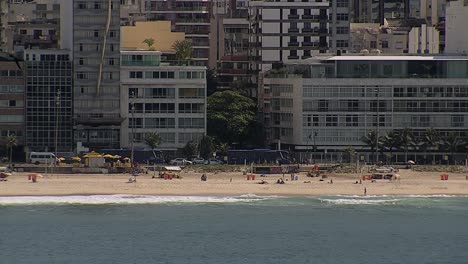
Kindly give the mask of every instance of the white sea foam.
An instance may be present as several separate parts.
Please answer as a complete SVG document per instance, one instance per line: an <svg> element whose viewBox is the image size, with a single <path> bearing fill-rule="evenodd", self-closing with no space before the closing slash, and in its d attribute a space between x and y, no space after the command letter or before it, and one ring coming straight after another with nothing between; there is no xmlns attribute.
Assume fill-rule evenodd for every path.
<svg viewBox="0 0 468 264"><path fill-rule="evenodd" d="M119 194L117 195L100 195L78 196L9 196L0 197L0 205L20 205L22 204L26 205L33 204L86 204L90 205L109 204L152 204L175 203L247 203L266 199L270 198L260 196L250 197L238 197L204 196L163 196L141 195L131 195Z"/></svg>
<svg viewBox="0 0 468 264"><path fill-rule="evenodd" d="M366 198L363 197L359 198L355 198L337 199L319 198L320 201L323 202L334 204L345 205L369 205L388 204L395 204L399 202L401 200L397 199L377 199L374 197L370 197Z"/></svg>

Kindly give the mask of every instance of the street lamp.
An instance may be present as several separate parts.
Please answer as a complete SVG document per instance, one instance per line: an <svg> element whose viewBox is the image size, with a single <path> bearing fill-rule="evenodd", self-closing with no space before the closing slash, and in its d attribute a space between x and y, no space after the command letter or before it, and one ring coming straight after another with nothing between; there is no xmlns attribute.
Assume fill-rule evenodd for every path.
<svg viewBox="0 0 468 264"><path fill-rule="evenodd" d="M376 88L374 90L376 98L376 110L377 114L376 116L377 120L376 125L376 134L375 145L376 145L375 149L376 163L380 162L379 161L379 122L380 124L379 115L379 90L380 89Z"/></svg>
<svg viewBox="0 0 468 264"><path fill-rule="evenodd" d="M60 88L57 92L55 99L55 117L56 121L55 128L55 156L56 160L58 158L57 153L58 155L58 132L59 120L60 102L60 97L61 93ZM55 164L57 163L56 161Z"/></svg>
<svg viewBox="0 0 468 264"><path fill-rule="evenodd" d="M134 142L135 124L136 124L134 115L135 109L134 101L135 95L133 91L132 94L131 99L130 105L131 103L131 113L132 117L131 132L131 163L132 173L134 169Z"/></svg>

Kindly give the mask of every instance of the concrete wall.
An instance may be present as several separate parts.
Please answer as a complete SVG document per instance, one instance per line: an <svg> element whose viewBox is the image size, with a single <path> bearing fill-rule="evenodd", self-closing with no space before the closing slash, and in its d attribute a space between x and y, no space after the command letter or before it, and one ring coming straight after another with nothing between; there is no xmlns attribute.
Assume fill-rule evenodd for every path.
<svg viewBox="0 0 468 264"><path fill-rule="evenodd" d="M467 1L460 0L456 1L451 1L447 4L446 13L446 41L445 53L451 54L452 53L464 53L468 52L468 29L467 25L468 9L468 4L463 3Z"/></svg>

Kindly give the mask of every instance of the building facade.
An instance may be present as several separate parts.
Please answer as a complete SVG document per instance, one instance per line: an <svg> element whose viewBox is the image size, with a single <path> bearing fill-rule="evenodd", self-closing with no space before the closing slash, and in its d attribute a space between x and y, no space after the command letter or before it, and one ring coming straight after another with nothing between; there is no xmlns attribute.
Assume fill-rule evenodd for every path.
<svg viewBox="0 0 468 264"><path fill-rule="evenodd" d="M185 146L188 141L199 141L206 133L206 66L185 66L179 63L161 61L161 52L155 51L121 51L121 113L124 118L121 131L120 147L129 149L132 145L136 148L149 148L145 143L145 138L148 133L155 132L161 136L162 141L158 149L174 151Z"/></svg>
<svg viewBox="0 0 468 264"><path fill-rule="evenodd" d="M22 149L24 145L24 105L24 87L25 83L24 70L24 66L23 62L8 54L2 53L0 56L0 146L4 146L5 148L8 136L15 135L17 140L18 150ZM18 153L15 157L22 157Z"/></svg>
<svg viewBox="0 0 468 264"><path fill-rule="evenodd" d="M25 113L26 117L25 125L26 137L26 152L39 151L37 152L52 151L58 153L73 152L73 88L73 67L71 59L71 51L67 50L38 50L25 50L24 57L26 68L26 109Z"/></svg>
<svg viewBox="0 0 468 264"><path fill-rule="evenodd" d="M116 0L109 1L105 0L73 0L73 36L74 86L73 90L74 102L74 133L75 143L81 143L85 147L97 150L103 148L115 148L120 146L120 127L123 120L120 113L120 1Z"/></svg>
<svg viewBox="0 0 468 264"><path fill-rule="evenodd" d="M464 54L468 53L468 30L467 26L468 8L468 2L463 0L456 1L449 1L446 8L445 37L445 53L452 54L462 53Z"/></svg>
<svg viewBox="0 0 468 264"><path fill-rule="evenodd" d="M349 47L349 0L310 2L281 0L283 1L251 1L249 4L249 16L253 33L250 41L257 44L255 56L258 56L260 62L259 69L263 71L271 69L273 63L284 62L311 57L314 54L330 52L340 52L344 53Z"/></svg>
<svg viewBox="0 0 468 264"><path fill-rule="evenodd" d="M310 151L316 146L316 153L323 157L326 153L337 153L350 146L359 151L369 153L371 148L361 140L370 131L377 131L380 137L391 131L399 132L406 128L412 129L416 139L422 139L426 130L432 128L439 132L443 139L452 133L466 142L468 138L468 59L463 56L456 57L436 56L351 56L319 57L302 61L294 64L287 64L283 72L273 71L265 73L259 92L259 102L269 142L273 144L279 141L283 147L296 151ZM402 154L398 161L404 162Z"/></svg>

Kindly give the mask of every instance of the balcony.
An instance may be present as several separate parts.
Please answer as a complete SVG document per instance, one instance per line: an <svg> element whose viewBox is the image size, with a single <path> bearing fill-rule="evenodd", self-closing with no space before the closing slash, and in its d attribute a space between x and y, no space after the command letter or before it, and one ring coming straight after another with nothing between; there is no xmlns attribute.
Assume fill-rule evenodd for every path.
<svg viewBox="0 0 468 264"><path fill-rule="evenodd" d="M290 59L299 59L299 56L295 55L291 55L286 58Z"/></svg>
<svg viewBox="0 0 468 264"><path fill-rule="evenodd" d="M248 74L248 70L246 69L219 69L218 72L220 74L238 75L246 75Z"/></svg>
<svg viewBox="0 0 468 264"><path fill-rule="evenodd" d="M304 33L313 33L314 30L311 28L303 28L302 31Z"/></svg>
<svg viewBox="0 0 468 264"><path fill-rule="evenodd" d="M120 125L124 119L119 115L121 114L76 114L74 117L76 124L91 125Z"/></svg>
<svg viewBox="0 0 468 264"><path fill-rule="evenodd" d="M298 47L299 46L299 42L288 42L288 46Z"/></svg>
<svg viewBox="0 0 468 264"><path fill-rule="evenodd" d="M303 16L302 14L302 19L305 20L319 20L319 16L315 15L308 15L304 14Z"/></svg>
<svg viewBox="0 0 468 264"><path fill-rule="evenodd" d="M299 29L297 28L289 28L288 31L288 33L299 33Z"/></svg>
<svg viewBox="0 0 468 264"><path fill-rule="evenodd" d="M289 14L288 17L288 19L292 19L291 20L295 19L299 19L300 16L296 14Z"/></svg>

